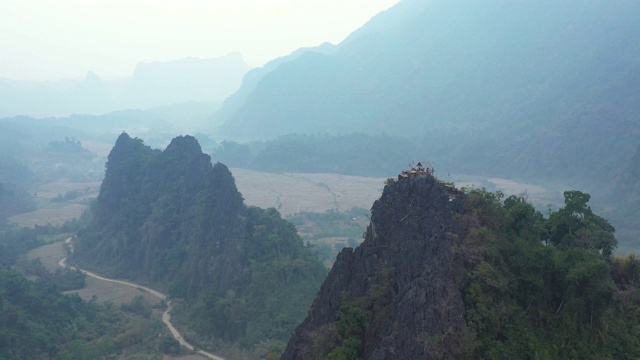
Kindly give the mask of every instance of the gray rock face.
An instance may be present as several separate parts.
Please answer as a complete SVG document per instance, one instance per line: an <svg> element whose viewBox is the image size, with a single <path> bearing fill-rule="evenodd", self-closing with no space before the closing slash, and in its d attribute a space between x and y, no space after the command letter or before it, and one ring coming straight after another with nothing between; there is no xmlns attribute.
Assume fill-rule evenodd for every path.
<svg viewBox="0 0 640 360"><path fill-rule="evenodd" d="M372 206L372 217L365 241L357 249L346 248L339 255L330 273L321 288L305 320L297 329L281 359L319 359L331 351L331 347L320 348L318 338L331 338L332 324L337 320L341 303L354 299L371 314L362 345L361 357L368 359L453 359L463 333L465 309L456 280L464 266L452 250L452 241L462 230L456 224L454 216L463 211L459 200L463 195L458 190L446 186L429 175L411 175L385 186L383 194ZM340 344L339 336L333 331L334 347Z"/></svg>

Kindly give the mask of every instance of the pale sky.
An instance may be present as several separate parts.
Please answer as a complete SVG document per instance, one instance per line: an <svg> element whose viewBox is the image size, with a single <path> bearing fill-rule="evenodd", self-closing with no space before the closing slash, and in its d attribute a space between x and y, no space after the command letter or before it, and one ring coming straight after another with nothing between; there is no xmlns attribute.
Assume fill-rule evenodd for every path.
<svg viewBox="0 0 640 360"><path fill-rule="evenodd" d="M396 4L398 0L145 0L0 0L0 77L18 80L82 79L90 70L102 77L130 76L137 62L166 61L187 57L208 58L219 57L235 51L240 52L249 66L259 66L272 59L288 54L301 47L315 46L325 42L338 43L376 14Z"/></svg>

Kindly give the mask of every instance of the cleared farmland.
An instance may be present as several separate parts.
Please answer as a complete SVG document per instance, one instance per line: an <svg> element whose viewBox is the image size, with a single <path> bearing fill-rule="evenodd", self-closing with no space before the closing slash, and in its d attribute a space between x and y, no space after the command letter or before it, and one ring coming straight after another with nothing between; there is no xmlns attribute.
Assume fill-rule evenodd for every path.
<svg viewBox="0 0 640 360"><path fill-rule="evenodd" d="M21 227L33 227L37 225L61 225L68 221L81 216L84 211L88 209L89 202L97 197L100 187L101 182L73 182L66 180L60 180L43 184L39 186L35 192L35 198L37 205L37 210L13 216L9 218L9 222L16 224ZM66 194L73 194L73 197L64 198ZM57 199L64 199L57 201Z"/></svg>
<svg viewBox="0 0 640 360"><path fill-rule="evenodd" d="M78 204L71 204L58 208L46 208L38 209L34 211L17 215L10 217L9 221L16 224L21 227L34 227L37 225L44 225L48 224L55 225L61 225L70 220L80 217L85 210L88 209L88 205Z"/></svg>
<svg viewBox="0 0 640 360"><path fill-rule="evenodd" d="M369 209L375 200L381 195L385 179L331 174L285 173L281 174L269 173L237 168L230 169L235 179L238 189L242 194L247 204L266 208L272 206L285 216L303 211L310 212L323 212L330 209L347 210L356 207Z"/></svg>
<svg viewBox="0 0 640 360"><path fill-rule="evenodd" d="M335 174L287 173L282 174L262 172L237 168L231 168L238 189L243 195L247 204L262 207L273 207L279 210L284 216L304 211L309 212L323 212L330 209L347 210L353 207L370 208L375 200L379 198L382 192L386 178L378 178L351 176ZM547 186L543 187L535 184L529 184L501 178L488 178L477 176L459 175L445 176L443 180L454 182L458 187L466 186L479 188L484 187L491 191L502 191L506 196L513 195L524 195L538 207L542 208L549 204L562 204L562 192L558 189Z"/></svg>

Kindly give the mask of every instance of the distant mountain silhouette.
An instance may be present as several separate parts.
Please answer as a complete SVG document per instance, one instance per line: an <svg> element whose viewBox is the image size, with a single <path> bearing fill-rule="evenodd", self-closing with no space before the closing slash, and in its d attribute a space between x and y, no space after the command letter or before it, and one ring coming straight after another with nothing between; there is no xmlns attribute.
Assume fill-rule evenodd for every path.
<svg viewBox="0 0 640 360"><path fill-rule="evenodd" d="M89 71L84 80L69 80L50 82L14 81L0 78L0 117L8 117L22 115L37 117L66 116L73 114L85 114L96 115L123 109L143 109L180 103L197 102L221 103L225 98L237 90L245 73L250 69L238 52L214 59L205 59L187 58L166 62L138 63L132 77L113 80L101 79L96 73Z"/></svg>
<svg viewBox="0 0 640 360"><path fill-rule="evenodd" d="M594 0L577 3L531 0L516 3L504 0L481 2L457 1L405 1L377 16L342 42L333 53L308 52L294 60L282 64L264 76L222 127L221 132L229 136L247 138L272 138L289 133L340 133L358 131L399 135L463 129L486 133L539 130L543 126L560 126L569 118L583 118L597 112L609 122L614 120L625 126L639 106L632 86L640 83L640 72L637 60L640 53L640 32L638 28L640 4L628 1L614 2Z"/></svg>

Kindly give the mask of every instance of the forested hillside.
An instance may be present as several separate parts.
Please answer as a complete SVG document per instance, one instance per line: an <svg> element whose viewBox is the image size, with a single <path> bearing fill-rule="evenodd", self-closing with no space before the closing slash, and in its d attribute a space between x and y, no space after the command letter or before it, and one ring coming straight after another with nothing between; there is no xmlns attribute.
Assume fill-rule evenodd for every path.
<svg viewBox="0 0 640 360"><path fill-rule="evenodd" d="M579 191L565 191L565 206L545 217L521 197L513 196L503 199L502 194L478 190L459 191L427 175L416 175L388 182L380 199L373 204L371 222L364 241L359 247L342 251L313 303L308 316L295 332L282 359L546 359L637 359L640 355L640 309L638 305L640 262L635 256L621 257L611 256L616 244L613 227L589 208L590 195Z"/></svg>
<svg viewBox="0 0 640 360"><path fill-rule="evenodd" d="M172 300L183 299L175 317L191 330L197 330L201 347L212 347L212 342L221 341L249 348L266 339L286 341L294 327L302 318L325 273L323 266L302 243L293 225L283 220L275 209L247 208L235 186L233 177L225 165L219 163L212 165L209 156L203 154L197 141L189 136L175 138L164 151L150 149L138 138L133 139L123 132L108 157L106 173L97 201L92 210L94 221L79 234L73 261L84 267L119 277L132 279L166 290Z"/></svg>
<svg viewBox="0 0 640 360"><path fill-rule="evenodd" d="M93 302L83 302L78 295L70 296L63 295L53 286L44 282L32 283L16 272L2 268L0 274L0 359L86 359L114 355L120 350L114 341L119 326L123 325L125 319L112 308Z"/></svg>

